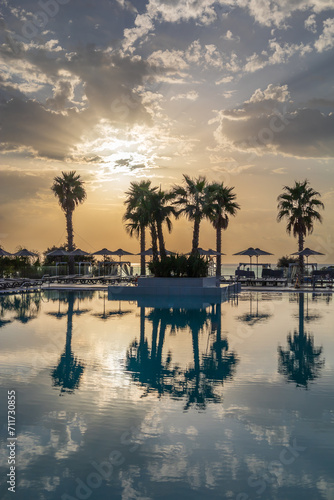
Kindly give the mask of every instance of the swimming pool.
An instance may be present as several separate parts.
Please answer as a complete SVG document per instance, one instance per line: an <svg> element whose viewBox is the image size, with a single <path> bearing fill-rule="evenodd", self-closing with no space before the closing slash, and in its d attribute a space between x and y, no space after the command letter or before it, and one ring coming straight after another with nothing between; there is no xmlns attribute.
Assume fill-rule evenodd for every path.
<svg viewBox="0 0 334 500"><path fill-rule="evenodd" d="M334 438L334 371L333 302L331 294L243 292L224 304L196 304L191 308L161 306L153 308L133 302L107 300L107 292L51 292L0 296L1 499L13 498L7 481L14 480L17 499L69 500L78 499L217 499L334 500L333 460ZM8 413L15 399L15 415ZM14 460L15 470L10 471L9 459ZM9 436L8 423L16 435Z"/></svg>

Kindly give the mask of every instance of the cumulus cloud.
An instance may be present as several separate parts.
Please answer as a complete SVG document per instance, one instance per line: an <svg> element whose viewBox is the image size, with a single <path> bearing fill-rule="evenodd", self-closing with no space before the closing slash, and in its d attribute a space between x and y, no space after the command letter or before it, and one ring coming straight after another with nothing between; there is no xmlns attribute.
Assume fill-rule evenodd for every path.
<svg viewBox="0 0 334 500"><path fill-rule="evenodd" d="M325 114L316 109L303 108L297 109L293 108L288 89L286 85L282 86L269 85L264 91L257 89L250 98L238 107L220 111L217 118L218 126L215 136L219 143L228 149L234 149L242 151L254 151L258 154L277 153L298 157L311 158L323 158L334 157L334 144L332 139L334 132L334 113Z"/></svg>
<svg viewBox="0 0 334 500"><path fill-rule="evenodd" d="M196 101L198 99L199 95L196 91L189 91L188 93L175 95L176 96L172 96L171 101L176 100L180 100L184 99L192 101Z"/></svg>
<svg viewBox="0 0 334 500"><path fill-rule="evenodd" d="M217 86L218 85L224 84L228 83L231 83L233 80L233 76L226 76L228 77L224 77L215 82Z"/></svg>
<svg viewBox="0 0 334 500"><path fill-rule="evenodd" d="M149 0L147 7L147 11L152 18L160 19L166 22L175 22L195 20L205 25L211 24L215 20L218 18L214 6L217 4L221 4L225 3L215 0L200 0L202 1L194 0Z"/></svg>
<svg viewBox="0 0 334 500"><path fill-rule="evenodd" d="M208 44L203 47L198 40L194 40L184 51L180 50L158 50L151 53L147 60L152 66L164 68L168 73L175 74L182 71L187 71L190 67L190 65L203 65L206 67L210 67L220 69L224 66L223 57L215 44Z"/></svg>
<svg viewBox="0 0 334 500"><path fill-rule="evenodd" d="M56 85L53 98L48 98L45 103L50 107L56 110L61 110L65 108L67 104L69 99L73 98L73 89L71 83L67 81L60 80Z"/></svg>
<svg viewBox="0 0 334 500"><path fill-rule="evenodd" d="M124 37L123 48L127 51L134 52L136 43L150 33L154 32L156 24L163 22L176 23L194 21L203 25L209 25L217 19L217 14L215 8L219 5L223 5L230 2L223 0L149 0L146 6L146 12L137 16L135 20L133 28L128 28L124 30Z"/></svg>
<svg viewBox="0 0 334 500"><path fill-rule="evenodd" d="M244 72L254 72L263 68L269 65L284 64L288 62L294 54L298 54L302 56L313 51L310 45L301 43L299 44L291 44L287 43L279 44L275 38L268 41L268 50L264 50L259 54L254 53L246 59L246 63L244 67Z"/></svg>
<svg viewBox="0 0 334 500"><path fill-rule="evenodd" d="M304 25L307 30L313 32L311 33L316 33L317 31L317 25L316 18L315 14L312 14L305 20Z"/></svg>
<svg viewBox="0 0 334 500"><path fill-rule="evenodd" d="M148 58L148 62L152 65L159 67L167 68L171 72L175 72L184 70L188 68L189 66L185 59L186 59L184 51L178 50L159 50L150 54Z"/></svg>
<svg viewBox="0 0 334 500"><path fill-rule="evenodd" d="M292 15L296 11L302 11L311 10L316 13L319 13L333 8L333 4L332 0L294 0L294 3L289 0L272 0L268 1L258 0L235 0L234 4L243 8L247 8L251 16L260 24L268 27L273 26L283 28L287 27L286 22Z"/></svg>
<svg viewBox="0 0 334 500"><path fill-rule="evenodd" d="M240 37L238 36L234 36L232 32L229 29L223 37L224 40L231 41L240 41Z"/></svg>
<svg viewBox="0 0 334 500"><path fill-rule="evenodd" d="M318 52L321 52L326 51L334 47L334 18L330 18L326 20L325 20L323 24L323 31L319 38L315 43L314 45Z"/></svg>

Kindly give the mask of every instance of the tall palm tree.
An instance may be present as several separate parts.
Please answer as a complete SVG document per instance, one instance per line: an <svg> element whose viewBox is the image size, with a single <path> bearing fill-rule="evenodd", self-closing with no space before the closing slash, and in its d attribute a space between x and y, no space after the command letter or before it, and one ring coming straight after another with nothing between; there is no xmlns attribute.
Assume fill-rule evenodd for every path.
<svg viewBox="0 0 334 500"><path fill-rule="evenodd" d="M143 253L145 249L146 236L145 232L147 227L149 227L151 232L153 256L154 261L158 259L157 238L157 231L152 216L152 197L157 188L151 188L151 181L141 181L139 182L131 182L129 190L125 193L128 197L125 201L126 209L123 219L126 229L131 236L135 235L140 238L141 264L141 275L145 275L145 256Z"/></svg>
<svg viewBox="0 0 334 500"><path fill-rule="evenodd" d="M67 239L67 247L68 251L74 251L73 234L73 213L75 209L79 204L83 203L87 196L83 182L79 174L74 171L67 172L62 172L62 175L55 177L51 188L58 200L61 207L65 214L66 219ZM72 257L69 262L69 270L70 274L74 274L74 258Z"/></svg>
<svg viewBox="0 0 334 500"><path fill-rule="evenodd" d="M200 224L203 219L208 216L208 204L207 181L204 176L200 176L197 178L192 179L187 175L183 175L184 179L184 186L175 186L173 190L173 194L175 198L174 204L180 207L179 214L184 213L189 220L194 222L193 230L192 249L192 254L197 252L199 244L199 238Z"/></svg>
<svg viewBox="0 0 334 500"><path fill-rule="evenodd" d="M209 218L213 226L216 230L216 250L218 254L217 257L216 276L221 277L221 231L227 229L229 222L229 216L235 216L240 208L240 205L235 201L236 195L233 191L235 187L228 187L221 183L216 183L214 182L208 186L209 204Z"/></svg>
<svg viewBox="0 0 334 500"><path fill-rule="evenodd" d="M166 251L164 238L163 233L163 223L166 223L168 231L171 232L172 228L171 215L178 216L177 212L173 205L169 202L175 198L172 192L165 192L160 189L160 190L152 194L152 213L155 224L156 222L157 235L159 243L160 256L162 259L166 257Z"/></svg>
<svg viewBox="0 0 334 500"><path fill-rule="evenodd" d="M321 196L320 193L311 188L307 179L302 182L296 182L293 187L285 186L283 188L284 192L277 198L278 203L277 207L279 211L277 217L279 223L283 218L287 219L287 225L286 229L289 235L292 231L294 237L298 237L298 251L301 252L304 247L304 241L307 234L311 234L313 231L314 221L322 222L322 217L317 210L319 208L324 208L324 204L317 198ZM304 268L303 256L299 255L299 269L300 279L303 280Z"/></svg>

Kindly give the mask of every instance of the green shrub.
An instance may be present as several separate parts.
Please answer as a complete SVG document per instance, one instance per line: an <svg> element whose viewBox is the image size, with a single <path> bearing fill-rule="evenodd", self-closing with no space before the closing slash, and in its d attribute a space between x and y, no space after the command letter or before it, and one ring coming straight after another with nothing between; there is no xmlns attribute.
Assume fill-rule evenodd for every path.
<svg viewBox="0 0 334 500"><path fill-rule="evenodd" d="M157 262L150 262L148 266L151 273L156 277L207 277L209 264L204 258L197 254L198 255L191 255L188 257L184 255L176 255L169 256Z"/></svg>

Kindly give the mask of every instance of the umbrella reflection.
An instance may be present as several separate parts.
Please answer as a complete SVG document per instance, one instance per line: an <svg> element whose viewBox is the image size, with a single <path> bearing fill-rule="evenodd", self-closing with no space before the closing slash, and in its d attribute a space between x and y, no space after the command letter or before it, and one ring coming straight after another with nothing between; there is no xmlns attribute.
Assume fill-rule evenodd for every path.
<svg viewBox="0 0 334 500"><path fill-rule="evenodd" d="M119 306L117 311L106 311L106 301L107 293L103 291L103 312L101 313L92 313L92 316L94 316L100 319L105 320L106 320L112 317L119 317L129 314L133 311L129 310L122 310L121 301L119 301Z"/></svg>
<svg viewBox="0 0 334 500"><path fill-rule="evenodd" d="M272 314L262 312L261 314L259 311L259 295L260 294L256 293L256 306L254 309L253 304L253 295L254 294L250 293L249 298L250 309L249 312L242 314L236 318L240 321L246 322L251 326L252 326L262 321L265 321L269 319L272 315Z"/></svg>

